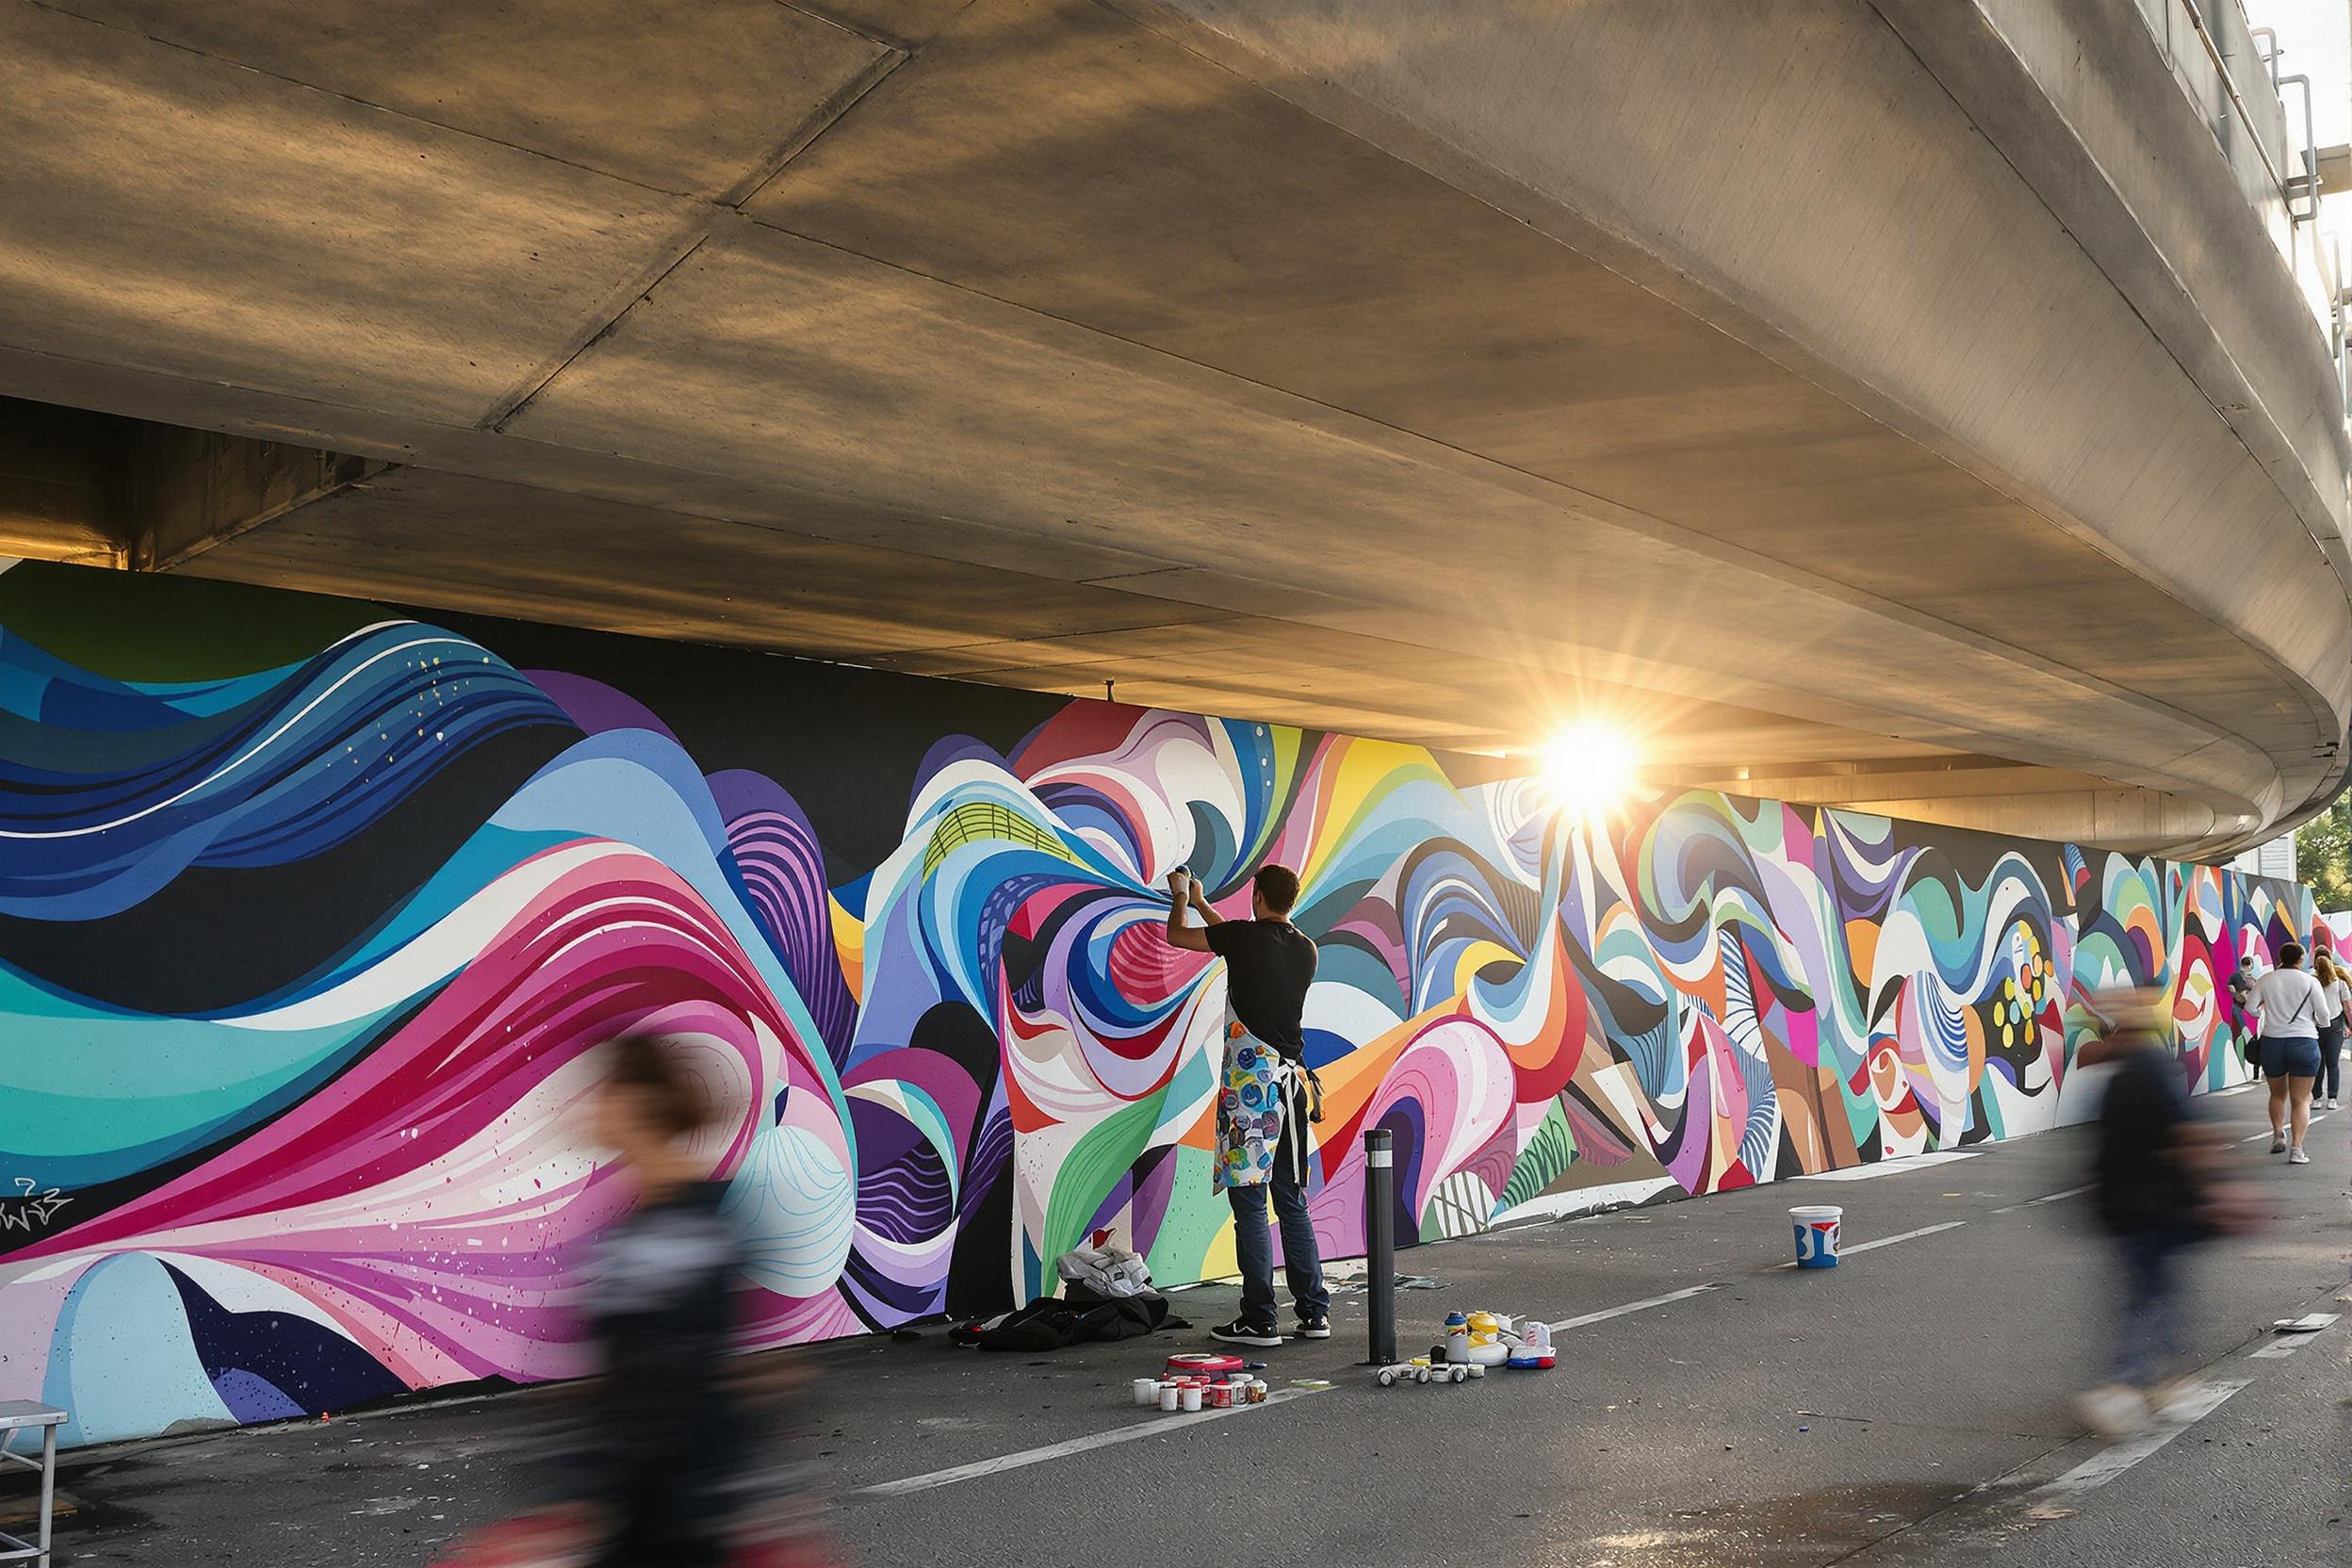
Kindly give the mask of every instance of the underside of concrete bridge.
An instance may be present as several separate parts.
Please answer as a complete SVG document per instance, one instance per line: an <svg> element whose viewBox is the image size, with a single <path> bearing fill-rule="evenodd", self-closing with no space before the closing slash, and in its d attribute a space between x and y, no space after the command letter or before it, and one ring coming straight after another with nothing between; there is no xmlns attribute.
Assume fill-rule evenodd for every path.
<svg viewBox="0 0 2352 1568"><path fill-rule="evenodd" d="M1591 716L1636 731L1658 778L2141 849L2211 855L2262 838L2334 792L2352 699L2343 404L2326 346L2266 230L2134 7L1994 0L1596 0L1429 6L1414 0L526 0L461 11L418 0L192 7L158 0L0 0L0 551L786 651L867 665L1515 754Z"/></svg>

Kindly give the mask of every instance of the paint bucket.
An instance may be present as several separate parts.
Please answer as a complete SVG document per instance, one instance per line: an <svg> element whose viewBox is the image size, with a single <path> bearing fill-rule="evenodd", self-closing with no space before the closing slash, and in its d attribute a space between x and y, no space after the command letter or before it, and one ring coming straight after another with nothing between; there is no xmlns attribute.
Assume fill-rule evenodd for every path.
<svg viewBox="0 0 2352 1568"><path fill-rule="evenodd" d="M1838 1266L1842 1207L1836 1205L1800 1205L1788 1210L1793 1222L1797 1266L1804 1268L1829 1268Z"/></svg>
<svg viewBox="0 0 2352 1568"><path fill-rule="evenodd" d="M1179 1408L1187 1413L1199 1412L1202 1407L1202 1388L1198 1384L1187 1384L1181 1392Z"/></svg>
<svg viewBox="0 0 2352 1568"><path fill-rule="evenodd" d="M1174 1382L1164 1382L1159 1386L1158 1408L1163 1412L1172 1413L1180 1409L1182 1392Z"/></svg>
<svg viewBox="0 0 2352 1568"><path fill-rule="evenodd" d="M1245 1370L1245 1363L1240 1356L1221 1352L1183 1352L1170 1355L1166 1362L1164 1376L1215 1375Z"/></svg>
<svg viewBox="0 0 2352 1568"><path fill-rule="evenodd" d="M1155 1405L1159 1402L1160 1385L1157 1380L1143 1378L1133 1380L1133 1402L1139 1407L1148 1407Z"/></svg>

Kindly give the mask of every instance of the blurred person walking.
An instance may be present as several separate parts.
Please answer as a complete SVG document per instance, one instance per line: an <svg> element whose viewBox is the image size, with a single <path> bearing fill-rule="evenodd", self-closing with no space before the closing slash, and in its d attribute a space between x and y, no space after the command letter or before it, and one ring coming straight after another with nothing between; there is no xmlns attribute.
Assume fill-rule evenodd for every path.
<svg viewBox="0 0 2352 1568"><path fill-rule="evenodd" d="M590 1409L584 1496L602 1515L595 1568L716 1568L723 1563L747 1429L727 1373L743 1251L738 1229L721 1213L726 1184L705 1179L707 1165L688 1146L710 1115L697 1087L674 1055L654 1039L638 1035L615 1042L612 1075L595 1102L595 1134L638 1187L638 1206L599 1239L589 1291L591 1334L601 1357L601 1381Z"/></svg>
<svg viewBox="0 0 2352 1568"><path fill-rule="evenodd" d="M552 1489L563 1498L466 1539L443 1563L448 1568L719 1568L808 1560L747 1549L739 1527L767 1445L739 1395L730 1358L744 1250L736 1226L723 1212L726 1184L708 1179L710 1161L692 1147L712 1114L695 1082L670 1048L657 1038L629 1036L608 1046L608 1075L591 1102L588 1141L611 1154L634 1205L597 1237L584 1284L586 1328L597 1360L596 1377L572 1390L570 1433L557 1441Z"/></svg>
<svg viewBox="0 0 2352 1568"><path fill-rule="evenodd" d="M2079 1411L2091 1429L2109 1436L2127 1435L2145 1428L2164 1397L2162 1380L2181 1353L2180 1326L2184 1312L2182 1266L2194 1247L2240 1224L2247 1209L2244 1196L2215 1177L2226 1144L2198 1116L2185 1086L2181 1064L2160 1022L2164 994L2145 990L2099 999L2103 1034L2080 1052L2077 1066L2115 1065L2099 1113L2094 1184L2099 1219L2114 1247L2118 1266L2120 1297L2106 1382L2080 1396Z"/></svg>
<svg viewBox="0 0 2352 1568"><path fill-rule="evenodd" d="M2262 1069L2269 1079L2269 1119L2273 1135L2271 1153L2286 1152L2291 1165L2311 1163L2303 1145L2309 1122L2313 1082L2321 1065L2320 1033L2328 1004L2318 981L2301 966L2306 952L2300 944L2289 941L2280 948L2278 966L2254 983L2253 1003L2260 1021Z"/></svg>
<svg viewBox="0 0 2352 1568"><path fill-rule="evenodd" d="M2339 1108L2343 1049L2345 1037L2347 1011L2352 1011L2352 982L2347 981L2344 972L2327 953L2313 953L2313 971L2328 1005L2328 1016L2322 1023L2319 1037L2320 1061L2312 1090L2313 1102L2328 1109Z"/></svg>

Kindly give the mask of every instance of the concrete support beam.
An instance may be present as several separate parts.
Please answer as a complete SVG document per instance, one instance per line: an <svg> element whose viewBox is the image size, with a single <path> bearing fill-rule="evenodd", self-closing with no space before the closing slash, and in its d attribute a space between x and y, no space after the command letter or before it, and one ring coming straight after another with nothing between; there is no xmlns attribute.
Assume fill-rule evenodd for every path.
<svg viewBox="0 0 2352 1568"><path fill-rule="evenodd" d="M2170 854L2231 826L2224 813L2209 803L2072 770L2016 764L1999 759L1965 756L1941 759L1863 760L1785 767L1651 769L1645 776L1651 784L1674 790L1697 789L1907 819L2007 836L2093 842L2133 853Z"/></svg>
<svg viewBox="0 0 2352 1568"><path fill-rule="evenodd" d="M166 426L141 426L131 441L119 510L127 565L136 570L165 570L187 561L216 545L384 470L389 466L378 460Z"/></svg>
<svg viewBox="0 0 2352 1568"><path fill-rule="evenodd" d="M1949 760L1831 764L1793 769L1758 768L1675 770L1665 781L1674 786L1831 806L1847 806L1907 796L1962 799L2118 790L2118 782L2072 770L2008 763L1998 760L1967 758Z"/></svg>
<svg viewBox="0 0 2352 1568"><path fill-rule="evenodd" d="M0 556L52 560L87 564L122 564L122 554L114 526L106 460L122 421L103 415L0 399Z"/></svg>
<svg viewBox="0 0 2352 1568"><path fill-rule="evenodd" d="M177 566L219 544L389 468L380 460L13 400L0 400L0 554L153 571Z"/></svg>

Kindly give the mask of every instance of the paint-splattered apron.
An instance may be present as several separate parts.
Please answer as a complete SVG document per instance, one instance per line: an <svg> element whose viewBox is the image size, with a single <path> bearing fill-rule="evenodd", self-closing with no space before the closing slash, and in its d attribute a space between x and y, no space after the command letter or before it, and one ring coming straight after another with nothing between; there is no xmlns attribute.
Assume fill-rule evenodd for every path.
<svg viewBox="0 0 2352 1568"><path fill-rule="evenodd" d="M1271 1183L1278 1156L1285 1155L1294 1163L1293 1179L1304 1182L1308 1136L1305 1124L1319 1118L1319 1105L1311 1113L1302 1078L1315 1078L1251 1034L1229 1012L1216 1119L1217 1146L1214 1184L1216 1191ZM1286 1151L1282 1141L1286 1125L1295 1131Z"/></svg>

